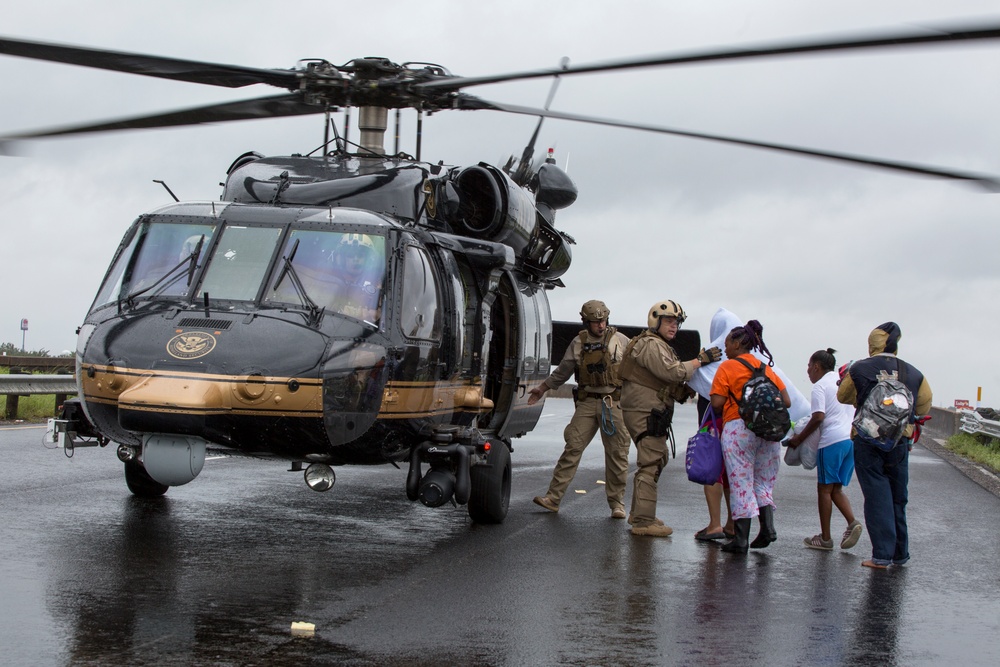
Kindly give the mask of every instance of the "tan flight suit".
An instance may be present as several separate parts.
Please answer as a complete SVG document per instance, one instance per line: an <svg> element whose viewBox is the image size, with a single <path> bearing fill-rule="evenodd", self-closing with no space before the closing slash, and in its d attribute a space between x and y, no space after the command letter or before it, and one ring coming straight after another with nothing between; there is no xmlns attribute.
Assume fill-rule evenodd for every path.
<svg viewBox="0 0 1000 667"><path fill-rule="evenodd" d="M609 508L624 508L624 497L627 479L630 440L617 396L617 387L613 385L585 386L581 384L578 388L577 400L574 414L564 431L565 449L556 464L551 482L546 496L558 506L577 470L584 451L596 433L600 432L605 451L605 487ZM586 377L579 372L583 351L583 343L578 335L568 347L560 364L542 384L550 389L558 388L575 373L579 378ZM629 340L625 335L614 331L610 336L593 336L585 330L588 343L599 343L606 337L611 361L618 366ZM614 434L608 434L602 427L602 407L606 401L611 405L606 416L613 426Z"/></svg>
<svg viewBox="0 0 1000 667"><path fill-rule="evenodd" d="M647 418L653 409L661 410L686 396L683 386L692 376L695 369L692 362L681 362L672 348L658 334L648 331L634 338L618 371L623 382L621 403L627 428L634 437L647 430ZM657 484L660 474L668 459L666 436L647 436L637 443L637 471L634 478L632 509L633 526L642 527L650 525L656 520Z"/></svg>

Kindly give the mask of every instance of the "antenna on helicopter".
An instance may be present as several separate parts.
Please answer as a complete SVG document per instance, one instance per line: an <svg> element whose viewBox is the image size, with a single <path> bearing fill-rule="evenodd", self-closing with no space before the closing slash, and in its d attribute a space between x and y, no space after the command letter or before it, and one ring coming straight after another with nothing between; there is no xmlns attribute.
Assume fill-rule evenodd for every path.
<svg viewBox="0 0 1000 667"><path fill-rule="evenodd" d="M153 182L158 183L163 186L172 197L176 203L180 201L180 200L166 184L163 180L158 180L154 179Z"/></svg>
<svg viewBox="0 0 1000 667"><path fill-rule="evenodd" d="M538 123L530 140L523 152L516 170L510 177L519 185L524 186L530 181L533 162L534 147L545 117L540 115ZM556 73L543 109L548 112L560 82L560 74ZM569 58L564 56L560 61L559 66L560 70L565 71L569 64ZM552 150L550 148L548 157L551 157ZM511 165L512 157L507 166ZM509 167L506 171L510 174Z"/></svg>

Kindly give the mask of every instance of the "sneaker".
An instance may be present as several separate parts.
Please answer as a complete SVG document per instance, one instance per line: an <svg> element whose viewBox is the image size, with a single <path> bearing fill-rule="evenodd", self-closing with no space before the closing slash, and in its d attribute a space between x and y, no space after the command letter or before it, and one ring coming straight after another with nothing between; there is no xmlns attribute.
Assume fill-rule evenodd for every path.
<svg viewBox="0 0 1000 667"><path fill-rule="evenodd" d="M863 528L859 521L855 520L848 527L845 531L840 546L841 549L849 549L856 545L862 534Z"/></svg>
<svg viewBox="0 0 1000 667"><path fill-rule="evenodd" d="M827 541L823 540L821 535L816 535L812 537L804 539L804 546L808 548L819 550L824 550L828 551L833 549L833 543L832 539Z"/></svg>
<svg viewBox="0 0 1000 667"><path fill-rule="evenodd" d="M633 525L630 531L632 535L639 536L664 537L669 537L673 531L669 526L663 525L661 521L659 524L655 523L641 527Z"/></svg>
<svg viewBox="0 0 1000 667"><path fill-rule="evenodd" d="M556 503L546 496L536 496L533 500L534 503L538 505L551 512L556 513L559 511L559 507Z"/></svg>
<svg viewBox="0 0 1000 667"><path fill-rule="evenodd" d="M616 519L626 519L626 513L623 507L615 507L611 513L611 518Z"/></svg>

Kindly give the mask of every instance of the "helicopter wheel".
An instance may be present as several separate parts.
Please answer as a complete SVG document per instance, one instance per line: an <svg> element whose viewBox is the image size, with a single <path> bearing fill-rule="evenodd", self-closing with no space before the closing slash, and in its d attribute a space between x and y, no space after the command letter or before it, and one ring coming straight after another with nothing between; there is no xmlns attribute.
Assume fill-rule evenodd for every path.
<svg viewBox="0 0 1000 667"><path fill-rule="evenodd" d="M135 496L143 498L153 498L163 496L169 487L158 482L150 476L140 462L134 460L124 463L126 483L129 489Z"/></svg>
<svg viewBox="0 0 1000 667"><path fill-rule="evenodd" d="M511 458L509 449L504 442L497 442L489 453L490 466L476 466L471 469L471 493L468 503L468 512L474 522L482 524L498 524L503 522L508 512L511 487Z"/></svg>

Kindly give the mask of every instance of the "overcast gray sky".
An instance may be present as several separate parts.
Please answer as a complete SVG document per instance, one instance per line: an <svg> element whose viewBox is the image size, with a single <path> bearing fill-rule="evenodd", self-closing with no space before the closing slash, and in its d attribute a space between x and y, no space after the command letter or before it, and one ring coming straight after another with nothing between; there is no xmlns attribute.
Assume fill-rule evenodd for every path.
<svg viewBox="0 0 1000 667"><path fill-rule="evenodd" d="M641 323L652 302L669 297L681 303L704 338L718 306L763 323L765 341L789 376L808 394L805 364L813 351L833 346L841 361L865 356L868 331L891 319L902 326L901 356L925 371L939 406L975 397L982 385L984 405L1000 406L1000 359L990 355L1000 322L997 305L1000 197L959 185L690 140L550 120L544 125L538 148L552 147L581 190L577 204L560 213L556 224L577 239L573 266L551 298L555 318L576 320L581 302L597 297L609 304L614 322ZM422 2L133 2L23 2L4 9L2 35L264 68L290 68L301 58L323 58L339 64L364 55L441 64L456 74L471 76L554 66L566 55L575 65L620 57L877 29L1000 22L997 0L757 1L586 2L579 1ZM824 55L572 77L562 81L553 109L1000 174L1000 42L986 44ZM269 154L312 151L323 139L319 116L34 142L24 158L0 157L0 222L2 229L0 340L21 344L20 319L29 318L26 348L68 350L123 232L137 215L171 201L154 179L164 179L183 200L217 199L226 166L247 149ZM0 134L277 93L261 86L236 91L0 56ZM533 119L490 112L442 112L425 121L423 158L461 165L519 155L534 126ZM542 107L550 83L534 81L470 89L486 99ZM414 153L412 113L404 113L404 150Z"/></svg>

